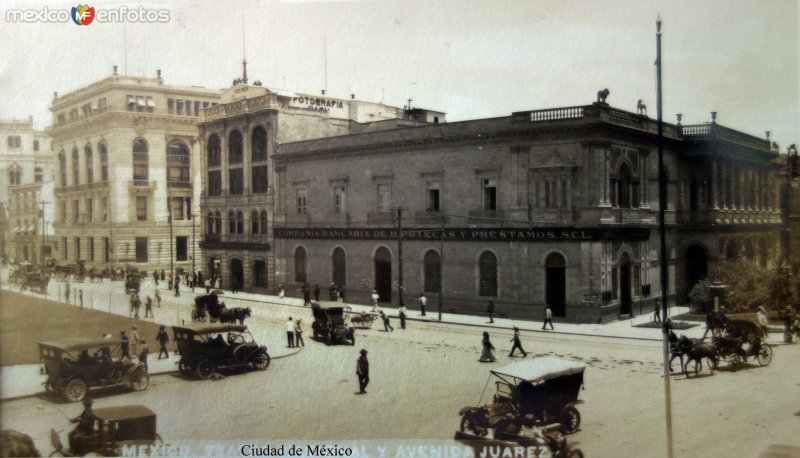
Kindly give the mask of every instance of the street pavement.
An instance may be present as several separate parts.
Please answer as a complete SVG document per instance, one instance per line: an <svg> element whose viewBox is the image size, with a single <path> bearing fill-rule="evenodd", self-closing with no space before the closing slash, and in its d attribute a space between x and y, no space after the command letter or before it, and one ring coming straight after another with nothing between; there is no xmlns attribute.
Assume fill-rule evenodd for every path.
<svg viewBox="0 0 800 458"><path fill-rule="evenodd" d="M509 330L515 326L530 334L537 334L589 336L648 341L661 341L661 328L641 326L652 322L654 315L645 313L628 319L605 324L570 323L556 319L554 330L541 330L542 321L500 317L494 317L494 323L490 323L486 315L468 315L443 312L440 319L435 304L429 303L424 317L416 308L410 308L406 319L411 323L415 322L483 328L487 330ZM250 307L253 312L250 329L258 343L266 343L273 359L292 355L298 351L276 343L285 338L283 323L288 315L310 315L309 307L303 307L303 299L243 292L231 293L227 290L222 297L228 307ZM129 303L122 281L71 283L70 306L79 307L77 290L83 290L83 307L124 316L130 315ZM205 293L205 289L183 287L178 298L162 283L158 288L150 278L142 283L141 294L143 301L148 295L154 298L157 287L162 297L161 307L153 307L155 322L167 325L185 324L191 322L191 311L194 306L194 298ZM5 400L34 395L42 392L46 376L40 374L40 364L5 366L0 369L0 399ZM152 375L176 372L178 359L171 341L171 353L169 358L157 360L157 352L151 353L148 359L149 370ZM51 281L46 295L23 291L3 280L3 289L51 300L65 301L65 281ZM690 322L692 327L677 332L693 338L700 338L704 331L704 323ZM400 326L396 308L386 306L383 311L391 317L392 326ZM371 313L372 305L346 303L353 311ZM676 316L688 311L688 307L671 307L668 314ZM384 326L380 319L373 321L373 328L379 329ZM780 336L772 334L770 343L777 343ZM306 333L310 333L311 318L306 322ZM251 326L254 322L258 325L267 324L265 332L261 326Z"/></svg>

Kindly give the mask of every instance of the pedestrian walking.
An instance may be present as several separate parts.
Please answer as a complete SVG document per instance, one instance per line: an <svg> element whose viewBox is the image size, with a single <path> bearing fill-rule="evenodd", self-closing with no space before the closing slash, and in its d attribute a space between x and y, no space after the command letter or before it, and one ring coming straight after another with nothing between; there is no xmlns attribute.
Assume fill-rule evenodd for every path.
<svg viewBox="0 0 800 458"><path fill-rule="evenodd" d="M286 326L287 331L288 347L293 349L294 345L294 334L295 326L291 316L290 318L289 316Z"/></svg>
<svg viewBox="0 0 800 458"><path fill-rule="evenodd" d="M165 281L165 272L162 268L160 275L160 279L162 282Z"/></svg>
<svg viewBox="0 0 800 458"><path fill-rule="evenodd" d="M120 341L121 339L120 347L122 358L126 358L131 359L130 352L130 341L124 329L120 334Z"/></svg>
<svg viewBox="0 0 800 458"><path fill-rule="evenodd" d="M379 311L380 315L383 321L384 327L385 332L389 332L391 329L392 333L394 329L391 325L389 316L385 314L382 310Z"/></svg>
<svg viewBox="0 0 800 458"><path fill-rule="evenodd" d="M139 319L140 316L139 313L141 305L141 300L138 294L135 294L134 297L133 301L134 313L134 318Z"/></svg>
<svg viewBox="0 0 800 458"><path fill-rule="evenodd" d="M356 372L358 378L359 386L359 394L366 394L366 388L369 382L369 363L367 357L367 353L368 353L366 349L361 349L360 352L360 356L357 361Z"/></svg>
<svg viewBox="0 0 800 458"><path fill-rule="evenodd" d="M320 298L321 290L318 284L315 284L314 293L315 301L319 302Z"/></svg>
<svg viewBox="0 0 800 458"><path fill-rule="evenodd" d="M162 302L161 295L159 289L156 289L155 292L156 306L160 308L161 306L161 300Z"/></svg>
<svg viewBox="0 0 800 458"><path fill-rule="evenodd" d="M425 293L420 293L418 300L419 308L420 306L421 316L426 316L426 311L427 299L424 294Z"/></svg>
<svg viewBox="0 0 800 458"><path fill-rule="evenodd" d="M545 318L543 323L542 330L545 330L547 324L549 324L552 331L553 330L554 330L552 319L552 311L549 305L546 306L545 314Z"/></svg>
<svg viewBox="0 0 800 458"><path fill-rule="evenodd" d="M174 284L175 297L180 297L180 282L176 279L175 283Z"/></svg>
<svg viewBox="0 0 800 458"><path fill-rule="evenodd" d="M278 293L279 299L283 299L285 294L284 288L284 284L282 283L279 284L279 289Z"/></svg>
<svg viewBox="0 0 800 458"><path fill-rule="evenodd" d="M81 310L82 310L84 305L83 300L83 291L82 289L78 289L79 302Z"/></svg>
<svg viewBox="0 0 800 458"><path fill-rule="evenodd" d="M486 312L488 315L490 320L489 323L494 323L493 318L493 316L495 308L493 301L489 300L487 307Z"/></svg>
<svg viewBox="0 0 800 458"><path fill-rule="evenodd" d="M169 339L168 333L166 331L164 325L161 325L157 334L156 339L160 345L160 349L158 359L162 359L161 356L162 354L166 355L164 357L168 359L169 356L167 347Z"/></svg>
<svg viewBox="0 0 800 458"><path fill-rule="evenodd" d="M796 315L794 322L792 326L791 330L795 335L795 339L797 343L800 343L800 315Z"/></svg>
<svg viewBox="0 0 800 458"><path fill-rule="evenodd" d="M654 312L653 317L654 315L653 322L656 323L661 323L661 309L659 299L654 300Z"/></svg>
<svg viewBox="0 0 800 458"><path fill-rule="evenodd" d="M372 312L379 312L378 303L380 297L377 291L378 290L373 290L372 293L371 297L372 307Z"/></svg>
<svg viewBox="0 0 800 458"><path fill-rule="evenodd" d="M65 283L65 300L67 304L69 304L70 296L70 285L68 281L66 282Z"/></svg>
<svg viewBox="0 0 800 458"><path fill-rule="evenodd" d="M482 362L495 362L496 359L493 353L494 349L495 349L491 343L488 332L483 331L482 348L482 352L479 361Z"/></svg>
<svg viewBox="0 0 800 458"><path fill-rule="evenodd" d="M153 274L154 282L156 286L157 287L159 283L159 278L158 271L153 271Z"/></svg>
<svg viewBox="0 0 800 458"><path fill-rule="evenodd" d="M145 306L146 307L145 314L145 318L150 317L150 318L154 318L152 307L153 303L152 299L149 295L146 297Z"/></svg>
<svg viewBox="0 0 800 458"><path fill-rule="evenodd" d="M148 368L147 358L149 353L149 347L147 344L146 340L143 339L141 342L141 345L138 356L139 362L143 364L146 370L150 370Z"/></svg>
<svg viewBox="0 0 800 458"><path fill-rule="evenodd" d="M510 342L514 342L510 352L509 357L513 357L515 349L519 349L521 353L522 351L523 357L527 357L527 352L522 348L520 339L519 334L519 327L513 327L514 335Z"/></svg>
<svg viewBox="0 0 800 458"><path fill-rule="evenodd" d="M139 345L142 339L141 338L138 332L138 328L135 324L132 327L131 337L132 345L132 353L138 355L138 353Z"/></svg>
<svg viewBox="0 0 800 458"><path fill-rule="evenodd" d="M304 348L304 340L302 336L303 331L302 328L302 321L301 319L297 319L295 325L295 337L294 335L295 342L295 346L300 347L298 346L303 346Z"/></svg>
<svg viewBox="0 0 800 458"><path fill-rule="evenodd" d="M401 329L406 329L406 319L407 309L404 305L400 305L398 309L401 325Z"/></svg>
<svg viewBox="0 0 800 458"><path fill-rule="evenodd" d="M345 298L343 286L341 285L337 285L337 291L338 299L343 303L345 302Z"/></svg>
<svg viewBox="0 0 800 458"><path fill-rule="evenodd" d="M231 290L234 294L238 292L239 285L238 280L234 278L231 282Z"/></svg>
<svg viewBox="0 0 800 458"><path fill-rule="evenodd" d="M129 316L132 317L134 313L135 305L134 307L135 300L135 296L136 298L135 292L131 292L130 297L129 304L130 302L130 307Z"/></svg>
<svg viewBox="0 0 800 458"><path fill-rule="evenodd" d="M174 289L173 282L173 278L172 274L169 274L168 279L168 289Z"/></svg>
<svg viewBox="0 0 800 458"><path fill-rule="evenodd" d="M309 285L305 283L302 290L303 292L304 302L304 306L307 306L311 304L311 293ZM319 302L319 289L318 286L315 292L316 296L316 301Z"/></svg>

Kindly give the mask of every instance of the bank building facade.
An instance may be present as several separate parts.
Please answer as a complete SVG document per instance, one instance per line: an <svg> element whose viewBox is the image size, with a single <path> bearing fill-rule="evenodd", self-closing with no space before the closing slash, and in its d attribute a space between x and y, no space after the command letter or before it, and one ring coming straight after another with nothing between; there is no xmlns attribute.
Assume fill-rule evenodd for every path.
<svg viewBox="0 0 800 458"><path fill-rule="evenodd" d="M307 283L325 288L332 282L344 287L347 302L368 303L372 290L377 290L384 305L397 306L401 300L414 309L418 295L425 293L431 311L441 301L444 312L481 313L492 300L497 313L512 317L540 319L549 304L555 316L576 322L605 322L652 309L652 301L660 295L658 235L657 128L655 120L598 102L590 105L521 112L504 117L367 132L280 144L272 157L274 173L271 201L276 279L292 291ZM779 255L780 214L775 176L778 169L770 142L717 124L712 121L696 125L664 124L664 153L667 182L665 217L669 267L667 291L670 300L683 299L697 281L711 276L727 260L743 259L765 268Z"/></svg>

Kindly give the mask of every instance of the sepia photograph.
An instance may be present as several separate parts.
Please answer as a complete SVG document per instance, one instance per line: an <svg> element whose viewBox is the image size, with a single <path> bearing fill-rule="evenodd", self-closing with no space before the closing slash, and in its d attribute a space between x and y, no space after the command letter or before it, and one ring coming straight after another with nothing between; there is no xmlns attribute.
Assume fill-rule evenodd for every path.
<svg viewBox="0 0 800 458"><path fill-rule="evenodd" d="M800 458L800 18L799 0L235 0L110 0L70 3L60 0L8 0L0 8L0 457L61 456L521 458L712 457Z"/></svg>

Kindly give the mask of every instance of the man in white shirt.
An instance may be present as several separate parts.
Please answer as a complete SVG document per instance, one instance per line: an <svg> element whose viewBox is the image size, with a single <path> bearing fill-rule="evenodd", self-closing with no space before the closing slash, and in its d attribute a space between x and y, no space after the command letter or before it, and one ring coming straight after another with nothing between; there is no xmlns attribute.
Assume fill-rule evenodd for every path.
<svg viewBox="0 0 800 458"><path fill-rule="evenodd" d="M551 309L549 305L547 305L545 312L545 319L541 330L545 330L546 326L549 322L551 330L554 330L552 319L552 313Z"/></svg>
<svg viewBox="0 0 800 458"><path fill-rule="evenodd" d="M420 293L420 295L418 299L419 307L420 305L421 316L426 316L426 312L425 308L427 304L427 299L424 295L424 293Z"/></svg>
<svg viewBox="0 0 800 458"><path fill-rule="evenodd" d="M379 311L378 306L379 295L376 290L373 290L371 297L372 305L372 312L376 312L377 313Z"/></svg>
<svg viewBox="0 0 800 458"><path fill-rule="evenodd" d="M290 318L289 316L286 326L288 342L289 349L294 347L294 334L295 326L291 316Z"/></svg>

